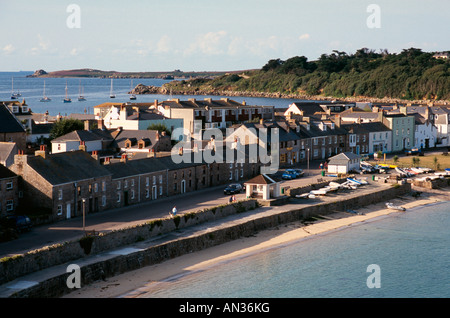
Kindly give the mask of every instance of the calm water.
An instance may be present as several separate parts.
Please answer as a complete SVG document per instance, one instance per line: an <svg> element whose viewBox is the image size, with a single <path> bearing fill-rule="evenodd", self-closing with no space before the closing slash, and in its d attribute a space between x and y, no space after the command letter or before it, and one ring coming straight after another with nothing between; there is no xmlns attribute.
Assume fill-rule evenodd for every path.
<svg viewBox="0 0 450 318"><path fill-rule="evenodd" d="M396 215L325 234L251 256L227 262L194 274L171 278L164 282L148 288L142 297L154 297L265 298L390 298L446 298L450 296L450 201L423 208L412 209L405 213ZM377 264L380 268L381 288L368 288L366 282L369 275L366 268L371 264Z"/></svg>
<svg viewBox="0 0 450 318"><path fill-rule="evenodd" d="M15 92L19 91L22 95L19 100L24 99L33 112L38 113L44 113L48 110L51 116L55 116L59 114L64 115L74 113L84 113L85 109L87 113L93 113L93 106L106 102L126 102L130 101L128 92L139 83L146 85L161 86L170 80L156 79L133 79L133 84L130 79L113 79L113 90L117 98L109 99L111 83L111 79L101 78L28 78L26 76L34 73L32 72L0 72L0 100L10 100L13 84ZM293 102L302 100L294 99L256 98L245 97L230 97L236 101L241 102L245 100L249 105L272 105L276 107L286 107ZM137 95L135 102L152 102L156 99L161 100L166 100L171 97L167 95ZM189 98L194 98L201 99L209 97L214 99L218 99L225 96L205 96L173 95L172 98L179 98L185 100ZM46 95L53 100L45 103L38 101L43 97L44 80L45 80ZM62 101L65 97L65 89L66 81L68 88L68 96L72 99L72 103L63 103ZM82 87L86 101L81 102L77 100L80 91L80 87Z"/></svg>

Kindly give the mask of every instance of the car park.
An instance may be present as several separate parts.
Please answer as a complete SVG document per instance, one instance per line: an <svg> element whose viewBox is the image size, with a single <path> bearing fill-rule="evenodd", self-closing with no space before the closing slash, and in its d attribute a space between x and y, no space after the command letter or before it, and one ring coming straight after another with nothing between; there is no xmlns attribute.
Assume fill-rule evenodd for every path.
<svg viewBox="0 0 450 318"><path fill-rule="evenodd" d="M236 194L240 193L243 189L242 185L237 183L233 184L229 184L224 190L224 194Z"/></svg>

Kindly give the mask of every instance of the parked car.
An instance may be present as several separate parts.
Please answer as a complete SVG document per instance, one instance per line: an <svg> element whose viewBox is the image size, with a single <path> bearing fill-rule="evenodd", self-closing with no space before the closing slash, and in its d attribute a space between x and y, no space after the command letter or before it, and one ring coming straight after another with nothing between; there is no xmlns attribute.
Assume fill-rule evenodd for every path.
<svg viewBox="0 0 450 318"><path fill-rule="evenodd" d="M292 174L293 174L294 178L296 178L300 177L300 173L301 172L297 171L297 169L286 169L285 172Z"/></svg>
<svg viewBox="0 0 450 318"><path fill-rule="evenodd" d="M242 185L237 183L233 184L229 184L224 190L224 193L225 195L230 194L235 194L240 193L243 189Z"/></svg>
<svg viewBox="0 0 450 318"><path fill-rule="evenodd" d="M30 218L25 215L10 215L12 216L7 216L7 218L10 223L11 227L15 228L18 232L22 232L31 230L32 226L32 222L31 222Z"/></svg>
<svg viewBox="0 0 450 318"><path fill-rule="evenodd" d="M413 149L409 149L405 150L405 154L408 156L409 155L416 155L423 156L423 152L422 149L418 148L411 148Z"/></svg>
<svg viewBox="0 0 450 318"><path fill-rule="evenodd" d="M296 178L296 174L294 172L286 171L282 174L282 179L287 180L291 180Z"/></svg>
<svg viewBox="0 0 450 318"><path fill-rule="evenodd" d="M302 177L304 175L304 171L301 169L292 169L297 173L297 177Z"/></svg>

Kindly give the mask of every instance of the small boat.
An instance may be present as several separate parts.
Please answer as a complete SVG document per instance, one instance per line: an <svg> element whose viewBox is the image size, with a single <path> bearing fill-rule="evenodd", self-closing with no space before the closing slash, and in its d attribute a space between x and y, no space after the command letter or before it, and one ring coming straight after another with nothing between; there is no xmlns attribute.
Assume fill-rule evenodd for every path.
<svg viewBox="0 0 450 318"><path fill-rule="evenodd" d="M310 199L315 198L315 195L308 193L304 193L302 194L294 196L297 198L304 199Z"/></svg>
<svg viewBox="0 0 450 318"><path fill-rule="evenodd" d="M12 79L12 86L11 95L11 99L16 99L22 95L19 93L14 93L14 89L13 78Z"/></svg>
<svg viewBox="0 0 450 318"><path fill-rule="evenodd" d="M315 195L326 195L329 191L329 190L325 188L320 188L322 189L314 190L313 190L308 193Z"/></svg>
<svg viewBox="0 0 450 318"><path fill-rule="evenodd" d="M340 184L336 182L331 181L329 184L329 185L331 188L335 188L339 189L341 188L341 184Z"/></svg>
<svg viewBox="0 0 450 318"><path fill-rule="evenodd" d="M64 103L71 103L72 101L68 96L68 92L67 83L66 81L65 94L66 92L65 97L63 100Z"/></svg>
<svg viewBox="0 0 450 318"><path fill-rule="evenodd" d="M136 98L135 94L131 94L130 96L130 100L136 100ZM133 82L131 79L131 91L133 90L133 86L132 88L133 84Z"/></svg>
<svg viewBox="0 0 450 318"><path fill-rule="evenodd" d="M40 102L50 102L51 100L51 98L47 97L45 93L45 80L44 82L43 96L40 100Z"/></svg>
<svg viewBox="0 0 450 318"><path fill-rule="evenodd" d="M110 94L110 98L115 98L116 97L114 93L113 92L113 79L111 79L111 83Z"/></svg>
<svg viewBox="0 0 450 318"><path fill-rule="evenodd" d="M399 206L394 205L393 203L387 202L386 205L387 208L398 210L403 211L407 210L406 209L406 208Z"/></svg>
<svg viewBox="0 0 450 318"><path fill-rule="evenodd" d="M347 182L348 181L355 184L359 186L364 184L360 181L356 179L351 178L347 178Z"/></svg>
<svg viewBox="0 0 450 318"><path fill-rule="evenodd" d="M83 96L84 90L84 86L82 89L81 86L81 81L80 79L79 94L78 101L86 101L85 97Z"/></svg>
<svg viewBox="0 0 450 318"><path fill-rule="evenodd" d="M396 166L395 171L400 174L401 177L410 177L411 175L412 174L398 167L397 168Z"/></svg>

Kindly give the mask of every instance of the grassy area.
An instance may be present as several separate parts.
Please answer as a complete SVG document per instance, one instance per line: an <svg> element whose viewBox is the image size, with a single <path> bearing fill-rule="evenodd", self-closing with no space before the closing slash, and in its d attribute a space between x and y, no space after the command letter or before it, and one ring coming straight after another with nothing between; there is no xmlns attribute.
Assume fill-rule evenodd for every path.
<svg viewBox="0 0 450 318"><path fill-rule="evenodd" d="M394 161L394 157L389 159L376 161L369 161L371 164L384 163L396 165L400 167L425 167L437 170L443 170L446 168L450 168L450 155L434 154L426 154L423 156L399 156L397 162ZM413 164L413 157L416 160L420 160Z"/></svg>

